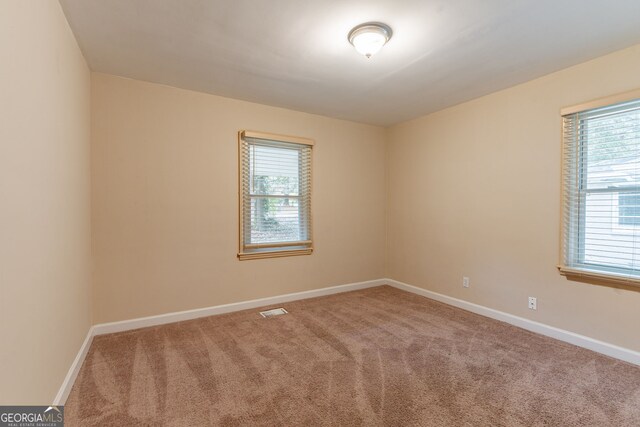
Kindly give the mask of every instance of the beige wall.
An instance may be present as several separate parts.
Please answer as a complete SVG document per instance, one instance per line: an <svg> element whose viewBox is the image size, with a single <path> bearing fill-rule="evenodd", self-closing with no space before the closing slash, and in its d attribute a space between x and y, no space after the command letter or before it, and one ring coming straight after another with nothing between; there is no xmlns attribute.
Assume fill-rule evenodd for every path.
<svg viewBox="0 0 640 427"><path fill-rule="evenodd" d="M94 239L94 322L99 323L222 304L378 278L384 276L385 180L385 132L379 128L117 77L93 73L92 79L92 209ZM313 203L315 250L310 256L238 261L237 152L237 130L246 129L308 137L315 139L313 171L314 186Z"/></svg>
<svg viewBox="0 0 640 427"><path fill-rule="evenodd" d="M640 87L640 45L397 126L388 130L388 276L394 279L640 351L637 326L640 322L640 292L569 281L559 275L555 267L558 261L560 181L560 108ZM527 310L527 296L538 297L538 311ZM470 276L471 288L463 289L462 275Z"/></svg>
<svg viewBox="0 0 640 427"><path fill-rule="evenodd" d="M0 404L51 404L90 327L90 114L90 73L58 3L54 1L3 0L0 6L0 155Z"/></svg>

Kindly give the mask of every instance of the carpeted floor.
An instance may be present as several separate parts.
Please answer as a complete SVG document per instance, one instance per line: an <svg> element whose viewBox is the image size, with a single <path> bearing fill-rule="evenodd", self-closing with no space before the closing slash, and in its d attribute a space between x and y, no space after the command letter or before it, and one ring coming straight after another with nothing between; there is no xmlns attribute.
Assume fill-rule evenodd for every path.
<svg viewBox="0 0 640 427"><path fill-rule="evenodd" d="M218 425L311 426L315 425L366 426L640 426L640 368L502 323L386 286L282 304L290 314L264 320L253 310L96 337L65 406L67 426L86 425L112 426L147 425L195 426Z"/></svg>

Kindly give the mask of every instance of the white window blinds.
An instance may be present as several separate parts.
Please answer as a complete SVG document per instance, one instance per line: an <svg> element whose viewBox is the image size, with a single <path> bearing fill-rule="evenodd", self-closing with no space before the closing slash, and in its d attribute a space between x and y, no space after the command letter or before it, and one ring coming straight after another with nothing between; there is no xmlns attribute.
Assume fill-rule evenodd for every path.
<svg viewBox="0 0 640 427"><path fill-rule="evenodd" d="M640 99L563 115L563 177L562 258L561 272L636 284L640 282Z"/></svg>
<svg viewBox="0 0 640 427"><path fill-rule="evenodd" d="M240 166L240 259L309 254L312 249L311 216L311 176L312 142L306 139L253 132L242 131L239 140Z"/></svg>

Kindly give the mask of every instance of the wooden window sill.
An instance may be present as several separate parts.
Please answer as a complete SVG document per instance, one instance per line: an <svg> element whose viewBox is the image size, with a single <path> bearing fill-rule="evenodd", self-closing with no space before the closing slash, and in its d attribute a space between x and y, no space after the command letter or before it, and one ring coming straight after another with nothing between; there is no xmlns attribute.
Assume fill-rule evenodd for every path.
<svg viewBox="0 0 640 427"><path fill-rule="evenodd" d="M567 277L567 279L572 280L590 283L606 285L621 285L629 287L640 288L640 278L632 277L626 275L589 270L558 265L557 267L561 275Z"/></svg>
<svg viewBox="0 0 640 427"><path fill-rule="evenodd" d="M313 248L305 248L301 249L290 249L267 251L262 251L242 252L238 253L238 259L242 261L243 260L261 259L268 258L284 257L305 255L309 255L313 253Z"/></svg>

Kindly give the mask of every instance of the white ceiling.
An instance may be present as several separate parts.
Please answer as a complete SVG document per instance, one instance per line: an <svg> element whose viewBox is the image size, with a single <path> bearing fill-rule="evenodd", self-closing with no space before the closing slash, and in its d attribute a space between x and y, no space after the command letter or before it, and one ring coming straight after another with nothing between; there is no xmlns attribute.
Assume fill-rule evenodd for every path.
<svg viewBox="0 0 640 427"><path fill-rule="evenodd" d="M228 0L60 0L73 30L92 70L245 100L378 125L389 125L490 93L640 42L640 0ZM385 22L393 28L394 36L379 54L370 59L360 56L347 41L347 32L356 25L371 20Z"/></svg>

